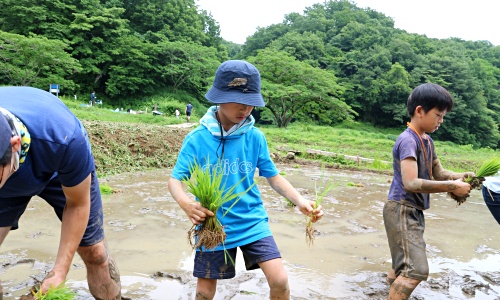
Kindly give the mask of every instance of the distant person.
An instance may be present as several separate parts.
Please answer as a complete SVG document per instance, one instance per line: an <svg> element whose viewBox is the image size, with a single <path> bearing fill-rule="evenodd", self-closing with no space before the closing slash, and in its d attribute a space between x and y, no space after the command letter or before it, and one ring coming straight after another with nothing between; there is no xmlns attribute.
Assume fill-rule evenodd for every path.
<svg viewBox="0 0 500 300"><path fill-rule="evenodd" d="M42 290L46 291L50 286L57 286L65 282L76 251L80 255L87 269L87 279L90 292L95 299L120 299L121 295L120 275L106 244L103 226L103 211L99 185L89 139L85 128L70 110L56 97L48 92L29 87L0 87L0 244L2 244L10 230L17 230L20 224L19 220L33 196L39 196L51 205L62 224L58 252L52 269L42 281ZM40 227L47 226L42 221Z"/></svg>
<svg viewBox="0 0 500 300"><path fill-rule="evenodd" d="M192 111L193 107L191 103L189 101L185 109L186 118L188 123L190 122L190 118Z"/></svg>
<svg viewBox="0 0 500 300"><path fill-rule="evenodd" d="M225 166L229 166L223 180L225 186L230 187L243 180L233 192L238 193L251 188L236 204L229 209L233 202L225 203L219 213L219 218L227 236L224 245L219 244L214 250L204 251L196 250L193 275L198 278L195 299L213 299L216 293L217 281L221 279L229 279L235 277L235 265L231 262L236 260L237 247L242 251L247 270L262 268L269 285L271 299L289 299L290 293L287 274L283 266L281 256L270 229L268 215L257 186L253 186L255 170L259 169L259 175L265 177L274 190L295 204L304 215L311 216L314 223L324 215L321 207L313 208L314 202L304 199L285 178L280 175L271 159L265 137L261 131L254 127L255 121L251 113L255 105L262 108L265 104L260 91L260 75L257 69L250 63L238 60L230 60L221 64L217 70L213 85L204 97L213 104L200 121L200 125L186 136L168 184L171 195L183 210L191 222L196 225L201 224L207 216L213 216L212 212L191 199L183 189L182 180L191 177L190 168L195 161L206 167L216 166L220 158ZM223 210L226 214L221 219Z"/></svg>
<svg viewBox="0 0 500 300"><path fill-rule="evenodd" d="M90 105L93 106L95 105L96 97L96 95L95 91L93 91L90 96Z"/></svg>
<svg viewBox="0 0 500 300"><path fill-rule="evenodd" d="M179 119L180 113L179 109L176 109L175 111L175 115L177 119Z"/></svg>
<svg viewBox="0 0 500 300"><path fill-rule="evenodd" d="M487 177L483 183L482 192L483 198L486 204L496 221L500 224L500 171L495 176Z"/></svg>
<svg viewBox="0 0 500 300"><path fill-rule="evenodd" d="M423 211L430 207L430 193L449 192L459 197L468 196L471 188L469 184L462 181L465 176L474 176L474 172L456 173L443 169L435 150L433 140L427 133L431 133L437 130L443 121L445 114L453 109L453 98L446 89L436 84L426 83L416 87L412 92L407 101L407 108L411 121L407 123L408 128L400 134L396 141L392 151L393 159L394 177L391 184L387 201L383 209L383 217L392 259L392 267L386 279L391 286L388 299L409 299L412 292L422 280L427 280L429 271L424 234L425 224Z"/></svg>

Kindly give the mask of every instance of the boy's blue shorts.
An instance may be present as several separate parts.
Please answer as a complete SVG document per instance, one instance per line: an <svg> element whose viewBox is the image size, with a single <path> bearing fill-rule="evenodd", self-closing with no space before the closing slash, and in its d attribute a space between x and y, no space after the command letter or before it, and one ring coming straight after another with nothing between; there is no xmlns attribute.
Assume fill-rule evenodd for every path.
<svg viewBox="0 0 500 300"><path fill-rule="evenodd" d="M211 279L227 279L235 277L235 268L237 248L232 248L225 251L197 251L194 260L194 268L193 275L194 277ZM239 247L242 252L245 261L246 269L249 270L260 268L258 264L267 261L278 258L281 258L281 256L274 239L272 236L268 236L252 243ZM232 258L227 257L228 255Z"/></svg>
<svg viewBox="0 0 500 300"><path fill-rule="evenodd" d="M91 194L90 215L86 230L79 246L91 246L105 239L104 238L102 201L97 176L94 170L91 174ZM21 196L19 197L0 199L0 227L11 226L11 231L19 228L19 219L24 212L32 196ZM54 176L38 196L44 199L48 204L52 206L58 217L61 221L64 208L66 203L66 199L58 176Z"/></svg>

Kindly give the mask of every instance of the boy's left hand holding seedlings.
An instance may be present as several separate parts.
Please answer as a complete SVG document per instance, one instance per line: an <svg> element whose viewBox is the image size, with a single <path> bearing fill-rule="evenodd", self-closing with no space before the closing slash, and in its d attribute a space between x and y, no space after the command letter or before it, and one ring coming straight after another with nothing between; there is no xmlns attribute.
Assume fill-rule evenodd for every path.
<svg viewBox="0 0 500 300"><path fill-rule="evenodd" d="M324 214L323 210L321 205L314 209L315 201L307 200L301 196L295 188L282 176L278 174L278 175L267 179L271 187L282 196L286 198L296 205L296 207L305 215L310 217L312 213L312 222L315 222L321 219Z"/></svg>

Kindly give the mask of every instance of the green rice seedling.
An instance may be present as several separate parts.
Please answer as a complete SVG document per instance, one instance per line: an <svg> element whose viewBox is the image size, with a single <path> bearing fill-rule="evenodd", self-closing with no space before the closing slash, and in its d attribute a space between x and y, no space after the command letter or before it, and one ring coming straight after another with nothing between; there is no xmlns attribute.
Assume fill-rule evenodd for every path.
<svg viewBox="0 0 500 300"><path fill-rule="evenodd" d="M316 180L315 183L315 202L313 208L314 209L318 208L321 204L325 197L327 193L335 187L328 179L324 179L325 166L322 164L322 175L319 180L323 181L324 183L322 187L318 187ZM313 215L312 213L307 217L306 234L306 241L309 246L313 245L314 243L316 229L314 229L312 219L313 221Z"/></svg>
<svg viewBox="0 0 500 300"><path fill-rule="evenodd" d="M188 239L193 249L208 250L213 249L220 244L224 244L226 237L223 226L217 216L217 212L224 204L233 201L231 205L222 215L223 218L239 200L245 194L256 184L254 183L245 191L239 193L235 193L235 188L246 179L246 176L232 186L226 188L226 183L224 180L223 168L219 161L213 168L205 168L195 161L190 167L191 178L182 181L186 184L189 192L196 196L201 205L214 213L214 217L208 216L199 226L194 224L188 232Z"/></svg>
<svg viewBox="0 0 500 300"><path fill-rule="evenodd" d="M475 172L475 176L471 176L464 179L464 181L470 184L472 189L481 189L482 183L486 177L496 175L500 169L500 157L493 157L483 163L479 169ZM447 193L450 197L457 201L458 206L466 201L467 197L459 197L451 193Z"/></svg>
<svg viewBox="0 0 500 300"><path fill-rule="evenodd" d="M41 287L35 291L32 291L32 292L34 299L39 300L71 300L75 299L76 295L76 293L72 291L72 290L65 286L65 282L64 282L57 286L52 286L44 293L42 293Z"/></svg>

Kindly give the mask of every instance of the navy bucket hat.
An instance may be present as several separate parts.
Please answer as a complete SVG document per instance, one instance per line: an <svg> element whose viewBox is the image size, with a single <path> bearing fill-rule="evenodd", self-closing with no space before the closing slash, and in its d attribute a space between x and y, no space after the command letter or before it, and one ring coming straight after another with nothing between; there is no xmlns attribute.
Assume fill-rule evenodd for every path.
<svg viewBox="0 0 500 300"><path fill-rule="evenodd" d="M222 63L218 68L215 75L214 81L212 86L204 97L209 101L216 104L231 103L238 103L256 107L264 107L265 103L260 91L261 89L261 81L260 74L256 67L246 61L238 60L230 60Z"/></svg>
<svg viewBox="0 0 500 300"><path fill-rule="evenodd" d="M12 136L12 130L5 116L0 111L0 158L4 155L6 151L11 144L10 143Z"/></svg>

